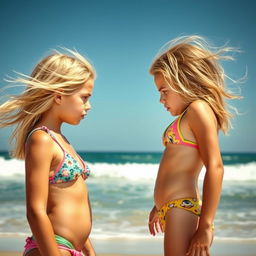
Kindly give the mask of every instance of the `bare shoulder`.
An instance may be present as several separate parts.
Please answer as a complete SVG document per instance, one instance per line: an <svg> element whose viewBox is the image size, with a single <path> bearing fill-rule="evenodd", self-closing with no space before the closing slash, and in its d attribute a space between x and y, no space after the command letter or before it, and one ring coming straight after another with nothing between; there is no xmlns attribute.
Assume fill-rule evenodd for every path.
<svg viewBox="0 0 256 256"><path fill-rule="evenodd" d="M213 114L213 110L212 109L206 101L202 100L197 100L193 102L189 105L188 110L188 112L193 112L197 113L198 111L198 113L203 112L201 113L209 112L207 113L212 112Z"/></svg>
<svg viewBox="0 0 256 256"><path fill-rule="evenodd" d="M50 135L45 132L41 130L40 130L33 132L31 136L29 137L27 142L26 149L31 152L32 151L38 151L44 153L49 152L47 153L52 153L52 151L54 143Z"/></svg>
<svg viewBox="0 0 256 256"><path fill-rule="evenodd" d="M203 123L207 124L207 123L212 125L214 123L216 127L217 125L217 120L215 114L213 110L207 102L203 100L196 100L189 105L187 112L187 116L188 122L193 124L193 123L197 122L202 124Z"/></svg>
<svg viewBox="0 0 256 256"><path fill-rule="evenodd" d="M33 132L29 138L28 139L28 144L32 145L34 144L41 145L39 144L44 145L51 145L53 144L53 140L51 139L49 134L48 134L44 131L40 130L36 130L38 131Z"/></svg>

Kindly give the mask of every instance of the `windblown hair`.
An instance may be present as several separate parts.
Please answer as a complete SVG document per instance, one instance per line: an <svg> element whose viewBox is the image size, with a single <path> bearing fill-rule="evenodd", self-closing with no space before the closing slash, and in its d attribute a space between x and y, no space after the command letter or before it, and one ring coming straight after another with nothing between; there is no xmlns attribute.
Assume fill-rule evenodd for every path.
<svg viewBox="0 0 256 256"><path fill-rule="evenodd" d="M10 143L15 139L14 148L10 155L18 159L25 159L25 145L26 137L39 121L43 113L50 109L53 103L55 91L64 95L72 95L75 91L83 86L88 79L95 79L96 75L94 68L85 58L76 51L63 48L67 53L61 53L55 50L54 53L46 57L37 64L30 76L25 75L18 73L20 77L7 81L15 84L14 86L26 85L26 87L23 93L19 95L12 96L4 103L0 107L0 127L4 127L13 125L17 125L10 138Z"/></svg>
<svg viewBox="0 0 256 256"><path fill-rule="evenodd" d="M164 77L168 85L177 93L182 97L185 102L189 104L196 100L200 99L206 101L213 110L217 119L219 127L225 134L230 126L230 119L232 115L227 109L227 104L225 103L225 99L236 99L241 97L232 94L225 89L225 78L226 76L222 67L219 63L219 60L233 60L233 57L225 55L226 53L239 50L229 47L225 47L219 48L210 46L205 39L199 36L194 35L192 36L186 36L175 39L163 46L150 68L150 73L153 75L160 72Z"/></svg>

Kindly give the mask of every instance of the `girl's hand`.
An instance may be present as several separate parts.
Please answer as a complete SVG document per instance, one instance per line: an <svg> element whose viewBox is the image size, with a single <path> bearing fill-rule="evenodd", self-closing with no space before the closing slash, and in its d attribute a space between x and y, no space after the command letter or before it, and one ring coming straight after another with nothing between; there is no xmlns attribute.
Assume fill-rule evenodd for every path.
<svg viewBox="0 0 256 256"><path fill-rule="evenodd" d="M187 253L186 256L210 256L210 253L209 249L211 245L213 238L213 232L212 228L208 228L206 229L200 230L198 229L195 233L190 243L190 245Z"/></svg>
<svg viewBox="0 0 256 256"><path fill-rule="evenodd" d="M158 215L156 207L154 206L149 215L149 223L148 221L149 230L150 234L154 236L161 231L162 232L163 232L162 229L161 224L160 224Z"/></svg>

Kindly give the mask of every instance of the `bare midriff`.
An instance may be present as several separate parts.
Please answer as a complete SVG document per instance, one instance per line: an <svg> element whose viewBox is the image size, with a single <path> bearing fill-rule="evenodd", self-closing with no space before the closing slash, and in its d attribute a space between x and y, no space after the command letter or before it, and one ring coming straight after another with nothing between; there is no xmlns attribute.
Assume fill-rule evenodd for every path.
<svg viewBox="0 0 256 256"><path fill-rule="evenodd" d="M198 178L200 171L202 167L202 162L198 150L194 148L181 145L177 145L168 143L163 153L159 168L157 177L155 185L154 195L155 205L158 210L166 203L171 200L185 198L200 198L198 187Z"/></svg>
<svg viewBox="0 0 256 256"><path fill-rule="evenodd" d="M76 250L81 250L90 233L92 224L91 216L91 212L88 200L88 194L87 187L81 175L77 180L59 184L53 184L49 185L49 192L47 209L47 213L52 224L53 228L55 234L60 236L66 239L73 244Z"/></svg>

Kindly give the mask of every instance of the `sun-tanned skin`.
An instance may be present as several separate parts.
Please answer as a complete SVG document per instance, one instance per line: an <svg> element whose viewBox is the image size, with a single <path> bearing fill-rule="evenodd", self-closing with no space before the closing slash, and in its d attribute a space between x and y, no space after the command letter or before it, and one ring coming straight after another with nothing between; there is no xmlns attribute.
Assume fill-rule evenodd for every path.
<svg viewBox="0 0 256 256"><path fill-rule="evenodd" d="M161 95L160 101L173 116L179 115L187 108L185 115L182 117L180 126L182 133L185 138L198 144L199 149L176 144L168 143L164 151L160 164L155 186L154 195L155 205L152 210L149 217L149 225L150 233L154 235L160 231L157 212L164 204L171 200L189 197L190 198L200 198L197 182L199 174L203 165L206 167L206 174L204 179L202 205L201 214L200 218L190 212L178 208L174 208L168 211L166 215L166 225L164 243L164 247L165 255L172 256L184 256L188 251L190 256L198 256L209 255L209 248L213 237L212 225L216 210L219 201L223 175L223 166L218 141L218 127L216 118L213 111L205 101L201 100L197 100L189 104L184 102L181 96L172 90L164 78L160 73L155 73L155 83Z"/></svg>
<svg viewBox="0 0 256 256"><path fill-rule="evenodd" d="M56 242L54 238L54 234L60 235L73 244L76 250L81 250L88 255L93 256L95 253L88 237L90 233L92 223L90 203L86 184L81 176L76 180L59 184L49 184L49 177L54 171L63 158L63 152L58 144L44 131L38 130L31 135L26 145L26 156L25 160L26 166L26 176L27 216L31 229L36 240L40 244L40 248L31 250L27 255L32 256L48 255L55 256L60 255L65 256L72 255L68 251L58 249ZM61 133L61 126L64 122L73 125L79 124L91 107L89 101L93 88L93 80L89 79L86 83L71 96L65 96L55 92L54 103L50 110L45 112L36 127L46 126L50 129L64 149L77 160L80 166L83 166L81 161L67 140Z"/></svg>

